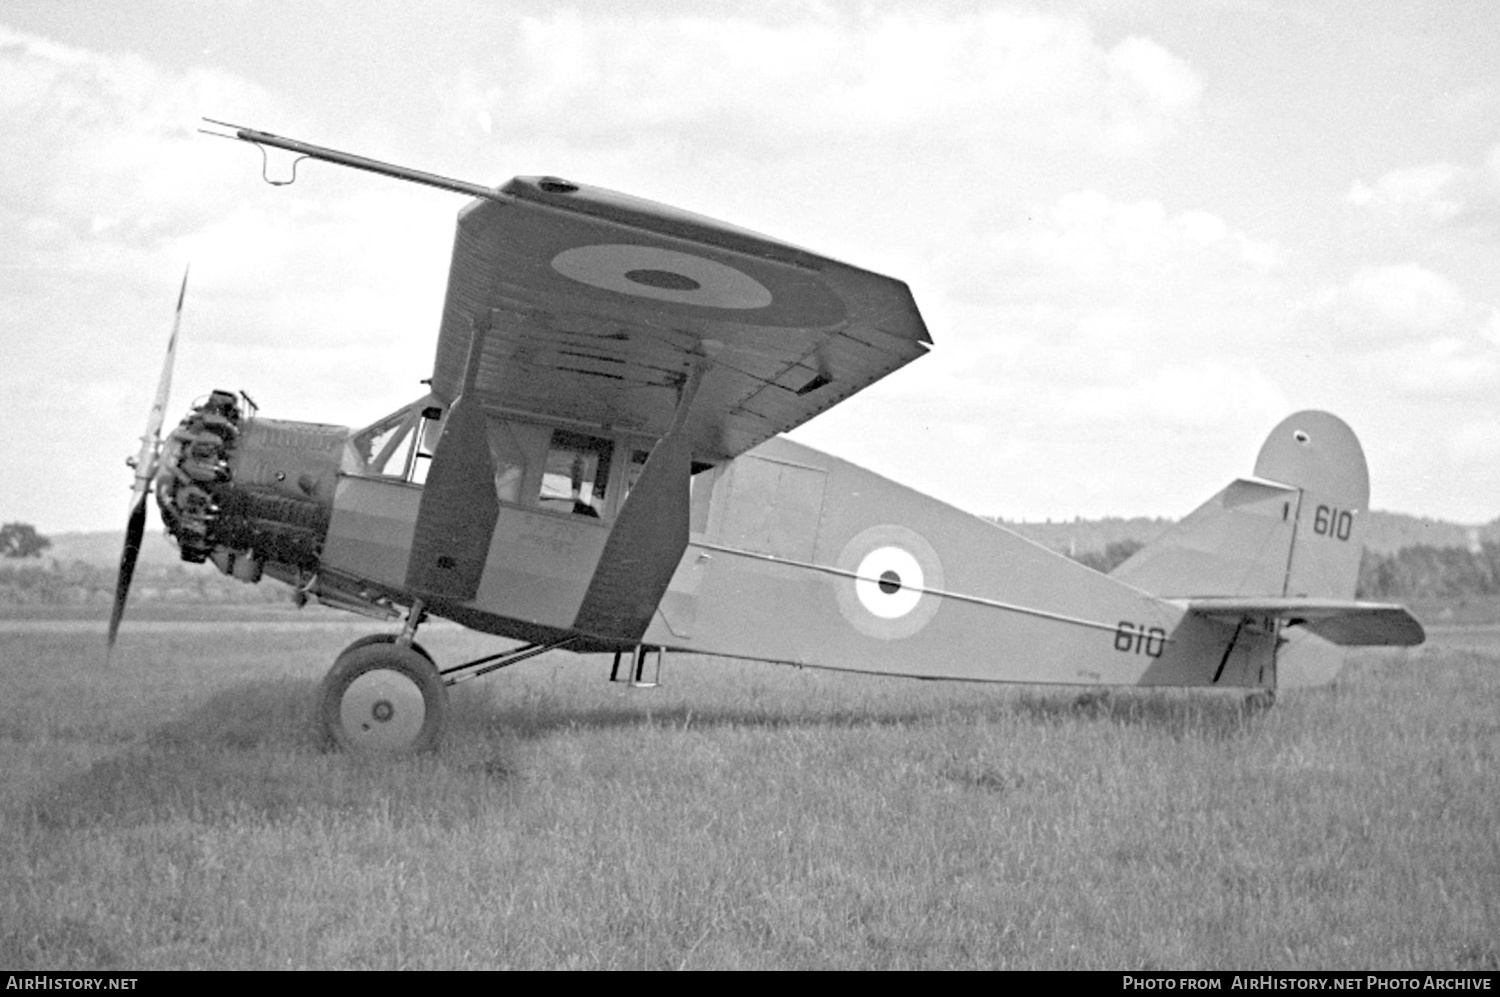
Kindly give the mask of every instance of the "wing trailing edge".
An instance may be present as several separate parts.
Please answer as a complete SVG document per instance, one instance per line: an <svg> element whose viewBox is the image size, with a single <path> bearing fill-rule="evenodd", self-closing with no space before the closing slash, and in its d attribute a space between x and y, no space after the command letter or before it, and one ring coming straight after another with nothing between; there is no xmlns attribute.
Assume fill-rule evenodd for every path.
<svg viewBox="0 0 1500 997"><path fill-rule="evenodd" d="M1201 597L1182 600L1189 611L1213 619L1236 622L1249 618L1272 617L1303 628L1338 646L1413 646L1421 644L1425 638L1423 626L1401 605L1350 600L1297 597Z"/></svg>

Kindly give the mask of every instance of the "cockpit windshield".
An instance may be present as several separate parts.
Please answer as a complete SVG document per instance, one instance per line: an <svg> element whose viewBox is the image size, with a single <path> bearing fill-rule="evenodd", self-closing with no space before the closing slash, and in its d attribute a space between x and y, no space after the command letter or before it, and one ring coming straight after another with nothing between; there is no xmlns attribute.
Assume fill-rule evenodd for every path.
<svg viewBox="0 0 1500 997"><path fill-rule="evenodd" d="M425 480L441 427L442 407L427 404L425 400L404 408L360 431L352 437L354 467L345 469L350 473L365 476L383 477L418 484Z"/></svg>

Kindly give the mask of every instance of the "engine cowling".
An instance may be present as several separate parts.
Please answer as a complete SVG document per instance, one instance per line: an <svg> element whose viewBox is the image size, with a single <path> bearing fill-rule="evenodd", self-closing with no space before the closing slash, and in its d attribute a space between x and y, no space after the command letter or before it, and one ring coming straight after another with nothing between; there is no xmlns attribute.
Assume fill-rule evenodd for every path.
<svg viewBox="0 0 1500 997"><path fill-rule="evenodd" d="M156 485L157 501L169 533L176 539L183 560L200 563L211 558L224 572L249 581L258 581L264 565L286 566L293 575L317 570L333 505L334 489L349 431L347 427L269 419L243 413L235 395L217 390L192 408L164 443Z"/></svg>

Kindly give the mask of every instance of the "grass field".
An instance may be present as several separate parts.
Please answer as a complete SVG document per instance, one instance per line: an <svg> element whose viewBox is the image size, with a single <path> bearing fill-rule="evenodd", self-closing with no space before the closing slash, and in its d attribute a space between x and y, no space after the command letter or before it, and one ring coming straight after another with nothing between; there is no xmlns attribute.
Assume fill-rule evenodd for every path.
<svg viewBox="0 0 1500 997"><path fill-rule="evenodd" d="M1284 694L1272 710L1249 713L1238 696L1024 689L890 680L682 657L668 658L664 687L646 692L606 684L607 661L552 654L455 689L448 741L436 756L379 764L317 751L309 730L314 686L340 647L372 628L365 622L257 623L143 621L129 630L112 665L103 664L101 627L53 620L0 623L0 968L1199 968L1500 969L1500 627L1436 629L1417 651L1356 654L1334 688ZM445 663L485 652L493 642L434 624L422 640Z"/></svg>

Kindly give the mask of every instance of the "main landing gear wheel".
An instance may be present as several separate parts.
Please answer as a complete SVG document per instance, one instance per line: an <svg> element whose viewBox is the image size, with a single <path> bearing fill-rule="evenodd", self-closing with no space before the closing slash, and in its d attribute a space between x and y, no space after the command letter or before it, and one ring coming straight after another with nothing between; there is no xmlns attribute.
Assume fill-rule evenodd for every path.
<svg viewBox="0 0 1500 997"><path fill-rule="evenodd" d="M447 702L447 690L433 662L418 648L396 644L390 640L365 640L357 641L339 656L322 683L318 703L318 724L325 744L360 754L405 754L435 749L441 733Z"/></svg>

